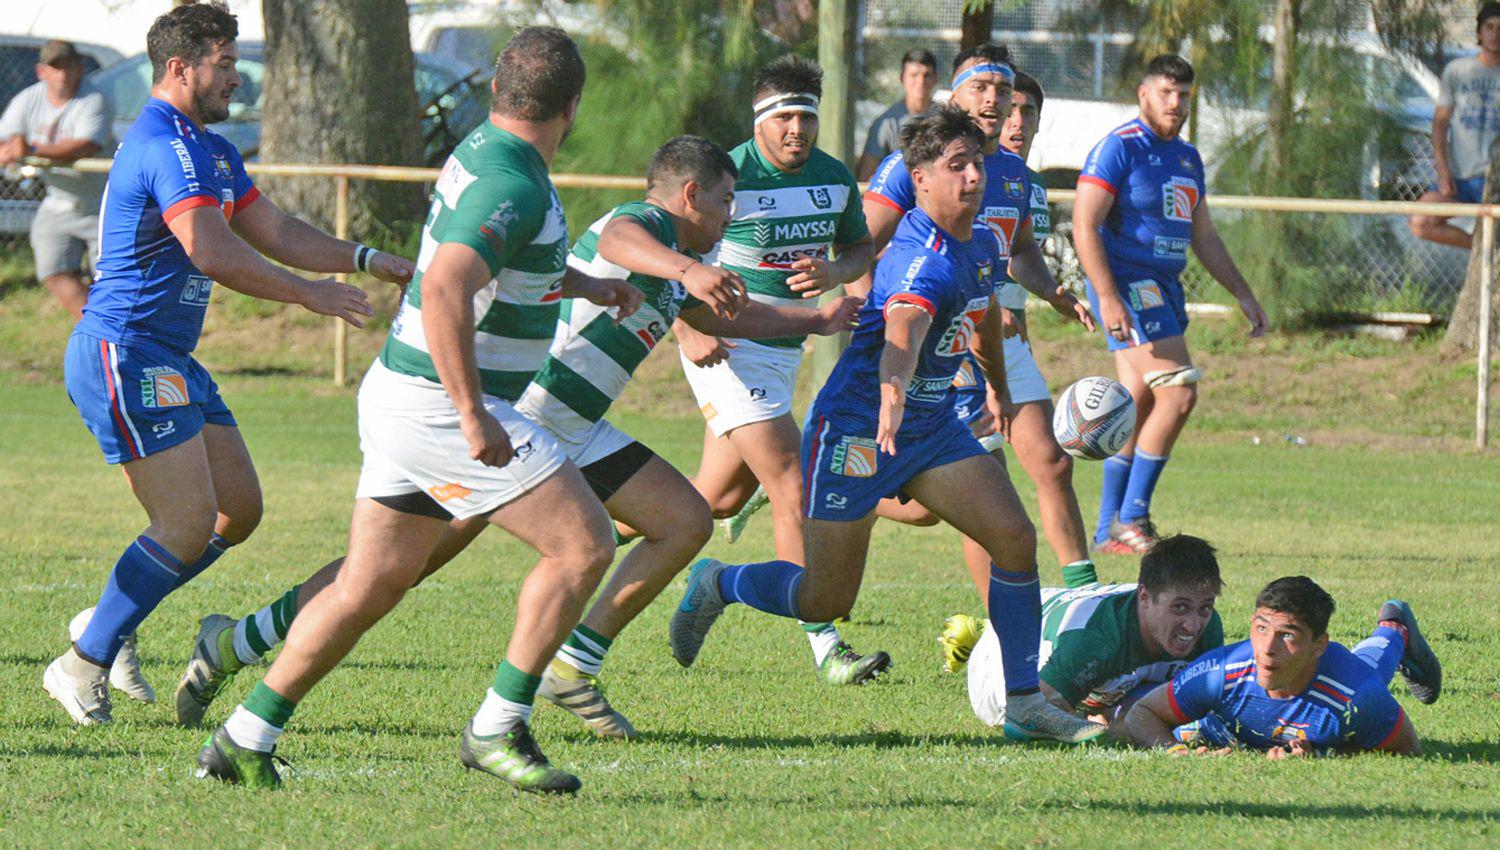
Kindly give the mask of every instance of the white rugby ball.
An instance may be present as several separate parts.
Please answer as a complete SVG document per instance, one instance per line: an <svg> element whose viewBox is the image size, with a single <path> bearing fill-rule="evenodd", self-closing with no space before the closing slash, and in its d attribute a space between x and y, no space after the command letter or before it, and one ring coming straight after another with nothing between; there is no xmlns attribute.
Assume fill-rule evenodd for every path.
<svg viewBox="0 0 1500 850"><path fill-rule="evenodd" d="M1077 459L1102 460L1114 455L1123 448L1133 432L1136 415L1134 400L1128 390L1121 383L1106 377L1094 376L1081 379L1065 389L1057 401L1053 418L1054 435L1062 448Z"/></svg>

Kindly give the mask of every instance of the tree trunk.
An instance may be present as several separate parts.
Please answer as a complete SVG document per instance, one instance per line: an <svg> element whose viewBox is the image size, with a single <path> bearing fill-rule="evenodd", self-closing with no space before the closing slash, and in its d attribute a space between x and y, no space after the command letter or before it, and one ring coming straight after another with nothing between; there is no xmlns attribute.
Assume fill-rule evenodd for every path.
<svg viewBox="0 0 1500 850"><path fill-rule="evenodd" d="M994 15L994 0L965 0L961 27L961 37L960 50L971 48L990 41L992 35Z"/></svg>
<svg viewBox="0 0 1500 850"><path fill-rule="evenodd" d="M1268 121L1268 148L1271 181L1270 190L1278 194L1286 191L1285 180L1288 175L1293 141L1289 137L1292 126L1295 50L1300 18L1300 0L1277 0L1274 17L1272 68L1272 88Z"/></svg>
<svg viewBox="0 0 1500 850"><path fill-rule="evenodd" d="M263 0L266 41L265 101L260 159L269 163L420 165L421 139L406 4L401 0ZM353 180L350 186L350 231L357 240L382 226L420 218L422 201L420 184ZM264 178L268 193L281 207L325 229L333 229L335 195L333 178Z"/></svg>
<svg viewBox="0 0 1500 850"><path fill-rule="evenodd" d="M1443 356L1456 356L1477 349L1480 312L1480 294L1482 258L1480 233L1482 225L1482 220L1475 222L1474 241L1464 286L1456 302L1441 348ZM1485 202L1492 204L1500 203L1500 144L1491 143L1489 163L1486 170L1484 196ZM1498 299L1492 299L1490 330L1490 348L1492 353L1500 353L1500 316L1495 309ZM1500 261L1492 257L1492 274ZM1490 281L1491 292L1495 294L1494 283Z"/></svg>

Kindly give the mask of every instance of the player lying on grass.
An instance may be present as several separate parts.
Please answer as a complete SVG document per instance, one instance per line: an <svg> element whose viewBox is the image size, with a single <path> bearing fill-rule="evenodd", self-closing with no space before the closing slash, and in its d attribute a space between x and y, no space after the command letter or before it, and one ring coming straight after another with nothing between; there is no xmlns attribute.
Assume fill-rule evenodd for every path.
<svg viewBox="0 0 1500 850"><path fill-rule="evenodd" d="M784 560L733 566L707 558L696 563L669 630L674 656L684 667L693 664L709 629L728 603L740 602L778 616L821 622L847 614L858 595L879 500L902 491L983 545L992 558L989 604L999 633L1008 691L1006 732L1017 737L1082 742L1106 731L1048 703L1039 692L1036 664L1040 630L1040 588L1036 571L1035 534L1006 475L952 410L952 381L971 345L998 397L1004 397L1004 368L998 310L992 309L1003 253L996 236L976 218L984 189L983 134L966 112L948 109L911 121L902 131L902 148L915 185L917 205L900 223L850 342L810 411L802 444L806 567Z"/></svg>
<svg viewBox="0 0 1500 850"><path fill-rule="evenodd" d="M598 598L543 673L538 694L576 714L602 736L624 739L635 737L635 728L607 702L596 681L608 650L626 626L705 545L712 529L708 505L685 477L655 453L602 418L634 373L678 317L706 333L749 337L836 333L850 327L861 300L843 297L814 311L746 302L732 321L718 318L679 281L701 291L738 276L698 262L720 240L729 217L736 167L723 148L696 136L680 136L659 147L649 164L647 201L622 204L593 224L571 251L570 267L594 278L626 280L644 295L639 310L621 319L602 307L575 300L567 302L548 357L516 403L516 409L556 438L610 514L644 536L621 561ZM181 687L180 721L196 724L215 694L241 666L259 660L285 633L299 605L338 575L339 560L264 609L237 622L219 614L208 617ZM451 560L488 525L480 519L454 520L426 564L424 578Z"/></svg>
<svg viewBox="0 0 1500 850"><path fill-rule="evenodd" d="M1118 723L1131 702L1184 668L1190 659L1223 645L1223 626L1214 606L1222 585L1214 548L1201 538L1179 535L1161 539L1141 560L1138 581L1133 584L1103 584L1096 581L1070 588L1045 588L1042 592L1042 642L1038 660L1041 693L1052 703L1068 711L1103 717L1119 735ZM993 627L961 614L948 619L941 638L947 669L956 673L968 659L968 692L975 714L989 726L1004 723L1007 689L999 659L1001 648Z"/></svg>
<svg viewBox="0 0 1500 850"><path fill-rule="evenodd" d="M1251 620L1249 640L1212 650L1136 703L1125 716L1124 729L1131 742L1142 747L1160 747L1177 754L1222 754L1241 747L1264 751L1272 758L1379 751L1416 755L1421 746L1414 726L1389 691L1388 682L1399 669L1412 695L1426 705L1438 700L1442 678L1440 662L1421 633L1409 604L1391 599L1379 611L1374 632L1352 650L1329 640L1327 626L1335 607L1334 599L1307 576L1294 576L1274 580L1259 593Z"/></svg>

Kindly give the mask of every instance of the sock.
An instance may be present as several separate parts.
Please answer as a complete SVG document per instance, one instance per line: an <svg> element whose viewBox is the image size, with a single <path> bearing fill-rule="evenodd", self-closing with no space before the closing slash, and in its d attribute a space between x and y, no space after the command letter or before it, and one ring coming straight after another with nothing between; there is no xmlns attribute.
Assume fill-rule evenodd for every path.
<svg viewBox="0 0 1500 850"><path fill-rule="evenodd" d="M1101 502L1098 525L1096 530L1095 543L1102 543L1108 539L1109 530L1112 520L1119 514L1131 474L1133 455L1114 455L1103 462L1103 472Z"/></svg>
<svg viewBox="0 0 1500 850"><path fill-rule="evenodd" d="M1129 481L1120 510L1120 522L1130 522L1149 515L1151 499L1163 470L1169 460L1169 456L1153 456L1138 449L1135 454L1135 458L1130 470Z"/></svg>
<svg viewBox="0 0 1500 850"><path fill-rule="evenodd" d="M733 565L720 572L718 586L721 597L726 603L739 602L772 614L800 619L796 605L797 590L805 574L802 567L787 561L771 561L754 564Z"/></svg>
<svg viewBox="0 0 1500 850"><path fill-rule="evenodd" d="M184 567L180 573L175 587L180 587L190 581L203 572L221 557L233 544L216 533L211 536L210 541L198 559Z"/></svg>
<svg viewBox="0 0 1500 850"><path fill-rule="evenodd" d="M605 656L614 641L582 624L578 624L558 652L554 660L554 670L558 667L568 668L557 671L566 678L578 678L566 675L569 669L588 676L599 676Z"/></svg>
<svg viewBox="0 0 1500 850"><path fill-rule="evenodd" d="M1407 639L1406 629L1400 624L1382 620L1370 636L1353 648L1353 654L1372 667L1388 685L1405 653Z"/></svg>
<svg viewBox="0 0 1500 850"><path fill-rule="evenodd" d="M1040 640L1041 599L1039 578L1036 572L1014 572L1003 570L992 563L989 596L989 615L1001 648L1001 658L1007 696L1017 696L1039 692L1038 663Z"/></svg>
<svg viewBox="0 0 1500 850"><path fill-rule="evenodd" d="M76 648L71 648L62 656L61 667L70 677L101 682L105 679L111 668L98 665L78 654Z"/></svg>
<svg viewBox="0 0 1500 850"><path fill-rule="evenodd" d="M541 680L540 676L526 673L515 667L506 659L499 665L493 683L486 693L485 699L471 721L472 730L475 735L487 737L502 733L508 729L518 720L523 723L528 723L532 714L535 694Z"/></svg>
<svg viewBox="0 0 1500 850"><path fill-rule="evenodd" d="M107 668L111 665L123 642L175 587L179 572L185 565L158 543L142 535L127 548L116 563L84 633L75 643L76 651L87 660Z"/></svg>
<svg viewBox="0 0 1500 850"><path fill-rule="evenodd" d="M301 584L291 588L277 600L238 621L233 632L234 654L243 665L258 663L264 655L284 640L297 611L297 598Z"/></svg>
<svg viewBox="0 0 1500 850"><path fill-rule="evenodd" d="M1066 588L1074 588L1098 582L1099 580L1094 563L1090 560L1081 560L1062 567L1061 572Z"/></svg>
<svg viewBox="0 0 1500 850"><path fill-rule="evenodd" d="M226 722L225 729L232 741L239 746L262 752L271 752L296 708L296 703L278 694L263 682L259 682Z"/></svg>
<svg viewBox="0 0 1500 850"><path fill-rule="evenodd" d="M833 622L810 623L800 622L801 626L808 638L815 657L815 665L820 667L826 657L841 643L841 638Z"/></svg>

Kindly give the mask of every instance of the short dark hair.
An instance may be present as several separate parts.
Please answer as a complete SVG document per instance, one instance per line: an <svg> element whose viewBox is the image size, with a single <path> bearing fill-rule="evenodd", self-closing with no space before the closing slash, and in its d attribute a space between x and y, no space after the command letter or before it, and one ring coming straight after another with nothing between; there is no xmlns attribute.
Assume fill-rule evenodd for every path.
<svg viewBox="0 0 1500 850"><path fill-rule="evenodd" d="M1476 15L1476 32L1483 26L1486 20L1492 17L1500 16L1500 2L1485 2L1479 9Z"/></svg>
<svg viewBox="0 0 1500 850"><path fill-rule="evenodd" d="M706 187L725 174L738 178L738 170L732 159L721 146L700 136L685 134L672 138L658 148L651 157L647 169L647 193L649 197L659 187L678 186L690 180Z"/></svg>
<svg viewBox="0 0 1500 850"><path fill-rule="evenodd" d="M933 53L926 49L916 48L907 51L903 56L901 66L903 73L906 64L921 64L931 68L935 73L937 69L937 60Z"/></svg>
<svg viewBox="0 0 1500 850"><path fill-rule="evenodd" d="M966 62L972 59L978 58L992 63L1005 65L1015 70L1015 63L1007 46L987 42L963 50L956 55L952 65L952 70L955 75Z"/></svg>
<svg viewBox="0 0 1500 850"><path fill-rule="evenodd" d="M543 122L558 117L573 99L581 95L586 77L585 63L576 45L563 29L547 26L527 26L514 34L496 60L495 86L492 107L499 114L522 121Z"/></svg>
<svg viewBox="0 0 1500 850"><path fill-rule="evenodd" d="M216 47L236 39L238 34L237 19L223 2L210 2L181 5L156 18L147 33L147 53L152 65L153 84L161 82L165 75L168 59L177 58L191 66L195 65Z"/></svg>
<svg viewBox="0 0 1500 850"><path fill-rule="evenodd" d="M926 115L908 121L900 128L899 143L905 165L910 170L933 162L940 157L949 145L956 140L967 139L980 146L985 142L983 133L968 112L953 106L943 106Z"/></svg>
<svg viewBox="0 0 1500 850"><path fill-rule="evenodd" d="M1143 80L1155 77L1163 77L1180 84L1192 84L1196 78L1194 70L1189 62L1176 54L1161 54L1150 60L1143 75Z"/></svg>
<svg viewBox="0 0 1500 850"><path fill-rule="evenodd" d="M773 60L759 70L754 79L754 98L758 101L766 94L784 94L807 93L821 97L823 73L819 65L794 54L786 54Z"/></svg>
<svg viewBox="0 0 1500 850"><path fill-rule="evenodd" d="M1018 71L1014 84L1014 91L1027 94L1034 103L1036 109L1040 112L1045 98L1043 90L1038 80L1028 74Z"/></svg>
<svg viewBox="0 0 1500 850"><path fill-rule="evenodd" d="M1215 548L1204 539L1186 534L1178 534L1159 539L1141 558L1138 582L1152 596L1171 589L1206 589L1216 595L1222 590L1223 585Z"/></svg>
<svg viewBox="0 0 1500 850"><path fill-rule="evenodd" d="M1328 623L1336 607L1334 599L1310 578L1299 575L1280 578L1269 583L1258 595L1255 605L1256 609L1263 608L1292 616L1312 630L1315 638L1326 633Z"/></svg>

